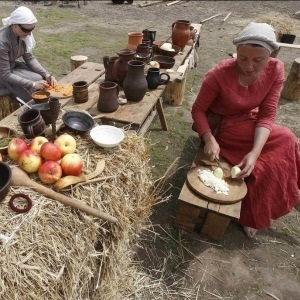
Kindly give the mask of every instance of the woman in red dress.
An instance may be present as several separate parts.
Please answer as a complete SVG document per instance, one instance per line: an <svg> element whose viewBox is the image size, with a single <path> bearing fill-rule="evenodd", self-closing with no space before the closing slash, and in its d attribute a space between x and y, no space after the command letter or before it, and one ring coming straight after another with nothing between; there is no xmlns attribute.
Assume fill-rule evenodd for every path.
<svg viewBox="0 0 300 300"><path fill-rule="evenodd" d="M199 92L192 109L192 114L195 129L204 142L204 151L212 161L220 155L231 163L241 168L239 178L244 178L248 188L248 193L243 200L239 222L243 227L246 234L249 238L254 237L258 229L270 227L272 219L276 219L290 212L294 206L300 212L300 163L299 142L294 134L287 128L274 124L279 99L284 82L284 65L280 60L270 57L271 53L278 48L273 27L264 23L251 23L232 41L237 47L237 58L223 60L206 74Z"/></svg>

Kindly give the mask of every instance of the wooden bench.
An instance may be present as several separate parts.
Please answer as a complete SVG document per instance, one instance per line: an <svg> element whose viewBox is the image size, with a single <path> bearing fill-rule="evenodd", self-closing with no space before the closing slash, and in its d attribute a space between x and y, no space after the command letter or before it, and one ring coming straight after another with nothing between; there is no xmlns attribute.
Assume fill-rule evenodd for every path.
<svg viewBox="0 0 300 300"><path fill-rule="evenodd" d="M220 239L223 235L231 219L232 218L240 218L241 201L233 204L218 204L201 197L192 191L185 182L179 196L179 206L176 213L174 224L175 227L187 232L191 232L195 229L199 229L204 234L213 239ZM197 154L192 166L193 167L199 164L200 161L204 158L202 150L200 149Z"/></svg>
<svg viewBox="0 0 300 300"><path fill-rule="evenodd" d="M6 94L8 95L4 95L0 96L0 120L4 119L5 117L9 115L20 107L20 106L19 102L15 99L15 96L11 94Z"/></svg>

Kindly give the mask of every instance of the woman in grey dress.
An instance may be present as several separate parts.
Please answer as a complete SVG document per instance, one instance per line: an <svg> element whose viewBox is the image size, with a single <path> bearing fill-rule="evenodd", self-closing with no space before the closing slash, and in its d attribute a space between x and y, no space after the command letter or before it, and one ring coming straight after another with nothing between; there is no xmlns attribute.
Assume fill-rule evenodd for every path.
<svg viewBox="0 0 300 300"><path fill-rule="evenodd" d="M31 99L31 95L34 91L44 89L50 85L55 86L57 83L55 77L53 76L45 69L41 65L35 57L32 52L35 45L35 41L32 32L34 30L37 19L29 8L20 5L9 17L2 19L4 27L0 28L0 96L11 93L27 102ZM19 57L23 59L23 61L19 61Z"/></svg>

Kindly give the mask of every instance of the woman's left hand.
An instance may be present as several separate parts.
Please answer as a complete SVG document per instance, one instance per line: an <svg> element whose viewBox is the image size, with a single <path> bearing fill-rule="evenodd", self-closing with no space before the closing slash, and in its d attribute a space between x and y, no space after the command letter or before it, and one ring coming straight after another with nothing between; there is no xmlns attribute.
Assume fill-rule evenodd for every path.
<svg viewBox="0 0 300 300"><path fill-rule="evenodd" d="M255 153L251 152L249 152L242 160L237 166L241 168L241 171L238 175L239 178L244 178L250 176L255 166L258 157Z"/></svg>
<svg viewBox="0 0 300 300"><path fill-rule="evenodd" d="M53 75L49 75L46 80L47 80L48 84L51 86L55 87L57 85L57 81L55 77Z"/></svg>

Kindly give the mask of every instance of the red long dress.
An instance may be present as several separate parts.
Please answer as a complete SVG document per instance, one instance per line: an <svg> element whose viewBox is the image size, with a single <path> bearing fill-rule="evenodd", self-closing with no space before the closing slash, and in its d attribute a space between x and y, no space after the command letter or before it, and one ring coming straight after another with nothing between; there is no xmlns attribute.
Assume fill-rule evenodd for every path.
<svg viewBox="0 0 300 300"><path fill-rule="evenodd" d="M255 127L265 127L272 131L257 161L254 169L250 176L245 179L248 189L248 193L242 201L241 215L239 220L240 224L258 229L269 227L272 219L278 218L290 212L298 200L300 181L300 158L299 147L297 139L290 129L274 124L278 103L284 80L284 64L276 58L270 58L266 66L257 80L247 87L238 84L238 75L235 69L236 59L225 59L206 74L199 92L192 109L192 115L195 127L200 137L211 130L220 146L220 155L234 165L238 164L246 154L250 152L253 146ZM219 120L217 130L211 126L206 114L210 116L210 120Z"/></svg>

